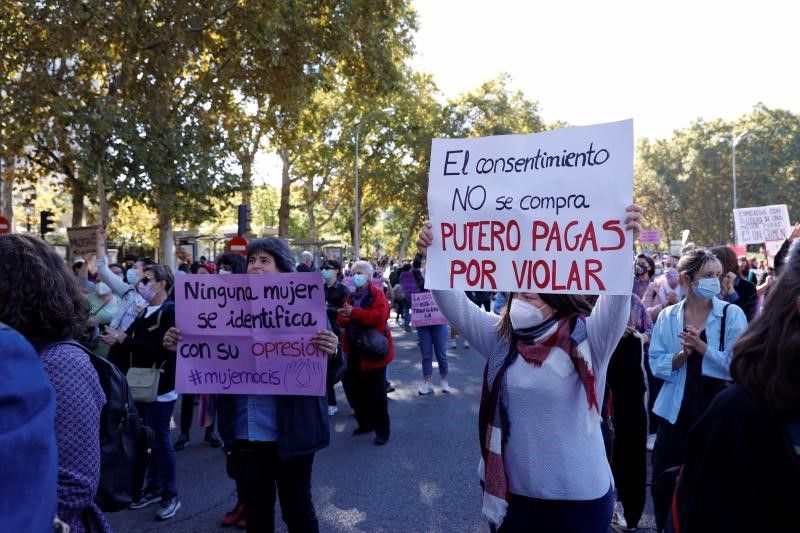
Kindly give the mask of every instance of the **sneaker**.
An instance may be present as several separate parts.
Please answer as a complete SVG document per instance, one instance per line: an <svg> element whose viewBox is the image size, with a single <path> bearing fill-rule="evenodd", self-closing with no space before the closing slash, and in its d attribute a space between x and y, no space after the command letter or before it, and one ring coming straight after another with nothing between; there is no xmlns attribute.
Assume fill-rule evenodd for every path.
<svg viewBox="0 0 800 533"><path fill-rule="evenodd" d="M181 504L177 496L175 496L168 498L162 498L161 503L156 515L159 520L166 520L173 517L181 507Z"/></svg>
<svg viewBox="0 0 800 533"><path fill-rule="evenodd" d="M440 383L441 392L444 393L450 393L450 388L447 379L442 379Z"/></svg>
<svg viewBox="0 0 800 533"><path fill-rule="evenodd" d="M328 414L330 417L334 416L337 412L338 411L338 407L334 405L329 405L328 408Z"/></svg>
<svg viewBox="0 0 800 533"><path fill-rule="evenodd" d="M463 345L464 349L468 349L469 348L469 344L465 338Z"/></svg>
<svg viewBox="0 0 800 533"><path fill-rule="evenodd" d="M380 446L384 445L388 443L389 437L388 435L384 436L376 436L374 440L374 444Z"/></svg>
<svg viewBox="0 0 800 533"><path fill-rule="evenodd" d="M227 513L225 515L220 523L221 527L230 527L238 524L239 521L245 517L245 507L244 503L240 501L236 505L234 509Z"/></svg>
<svg viewBox="0 0 800 533"><path fill-rule="evenodd" d="M189 445L190 441L188 434L181 433L179 437L174 444L175 451L180 451L184 449Z"/></svg>
<svg viewBox="0 0 800 533"><path fill-rule="evenodd" d="M457 347L456 341L453 338L450 343L450 349L456 349Z"/></svg>
<svg viewBox="0 0 800 533"><path fill-rule="evenodd" d="M209 444L213 448L221 448L222 444L221 440L212 432L205 433L205 442Z"/></svg>
<svg viewBox="0 0 800 533"><path fill-rule="evenodd" d="M135 510L143 508L153 503L155 503L161 500L161 495L160 491L154 490L146 490L139 499L131 503L130 509Z"/></svg>
<svg viewBox="0 0 800 533"><path fill-rule="evenodd" d="M651 434L647 436L646 448L647 450L652 452L653 451L656 439L656 434Z"/></svg>
<svg viewBox="0 0 800 533"><path fill-rule="evenodd" d="M410 332L412 331L412 327L410 325L406 325L404 328L405 332Z"/></svg>
<svg viewBox="0 0 800 533"><path fill-rule="evenodd" d="M620 501L616 501L611 525L614 530L623 532L636 531L638 527L628 527L626 519L624 517L624 509Z"/></svg>
<svg viewBox="0 0 800 533"><path fill-rule="evenodd" d="M433 393L434 391L432 386L430 382L425 382L419 387L418 391L418 395L429 395Z"/></svg>

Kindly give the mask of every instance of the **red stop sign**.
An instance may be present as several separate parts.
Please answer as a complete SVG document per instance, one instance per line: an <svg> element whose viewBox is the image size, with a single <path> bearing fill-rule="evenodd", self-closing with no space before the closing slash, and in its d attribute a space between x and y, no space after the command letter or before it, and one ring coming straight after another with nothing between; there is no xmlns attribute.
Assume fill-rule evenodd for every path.
<svg viewBox="0 0 800 533"><path fill-rule="evenodd" d="M11 230L11 226L9 220L4 217L0 217L0 235L9 233Z"/></svg>
<svg viewBox="0 0 800 533"><path fill-rule="evenodd" d="M242 237L235 237L229 241L227 247L229 252L236 253L243 255L247 255L247 247L248 243L246 239Z"/></svg>

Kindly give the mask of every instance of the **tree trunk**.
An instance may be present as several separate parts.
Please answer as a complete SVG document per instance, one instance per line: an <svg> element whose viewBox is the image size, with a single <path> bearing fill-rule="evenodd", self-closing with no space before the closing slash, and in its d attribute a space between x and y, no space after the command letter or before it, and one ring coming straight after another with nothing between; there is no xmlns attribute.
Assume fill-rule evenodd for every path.
<svg viewBox="0 0 800 533"><path fill-rule="evenodd" d="M282 162L282 177L280 203L278 214L278 236L281 238L289 238L290 205L290 188L291 184L289 171L290 163L288 153L282 149L280 155Z"/></svg>
<svg viewBox="0 0 800 533"><path fill-rule="evenodd" d="M72 196L72 227L81 227L83 224L83 218L85 202L85 192L84 187L80 180L76 178L68 179L70 185Z"/></svg>
<svg viewBox="0 0 800 533"><path fill-rule="evenodd" d="M404 233L401 238L399 246L398 255L399 258L403 258L408 257L407 254L408 247L411 239L413 228L408 228Z"/></svg>
<svg viewBox="0 0 800 533"><path fill-rule="evenodd" d="M312 200L314 195L313 179L309 178L307 181L307 216L308 222L307 226L308 230L308 240L317 241L317 231L316 222L314 214L314 204Z"/></svg>
<svg viewBox="0 0 800 533"><path fill-rule="evenodd" d="M108 206L103 167L101 165L98 170L97 181L97 197L99 209L99 220L102 225L107 225L109 218Z"/></svg>
<svg viewBox="0 0 800 533"><path fill-rule="evenodd" d="M2 161L3 165L2 174L0 178L0 185L2 185L2 197L0 200L0 212L9 222L11 228L14 229L13 210L13 187L15 176L15 159L9 155L5 155Z"/></svg>
<svg viewBox="0 0 800 533"><path fill-rule="evenodd" d="M252 183L252 165L254 156L249 153L241 153L239 159L239 161L242 168L241 187L241 203L247 205L251 205Z"/></svg>
<svg viewBox="0 0 800 533"><path fill-rule="evenodd" d="M159 263L169 266L172 271L175 272L175 252L172 223L170 213L170 208L167 206L159 206L158 212L159 228L159 238L158 259Z"/></svg>

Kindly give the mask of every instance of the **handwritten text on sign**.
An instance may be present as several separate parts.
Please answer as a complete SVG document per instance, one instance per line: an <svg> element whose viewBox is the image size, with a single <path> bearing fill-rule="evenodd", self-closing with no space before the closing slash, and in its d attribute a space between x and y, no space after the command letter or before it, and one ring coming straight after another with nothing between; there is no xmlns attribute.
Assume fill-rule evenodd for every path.
<svg viewBox="0 0 800 533"><path fill-rule="evenodd" d="M183 338L178 347L176 375L176 390L189 393L325 395L327 356L310 341L314 334L327 328L324 291L319 273L292 273L287 274L233 275L187 275L177 278L175 289L177 327L181 330Z"/></svg>
<svg viewBox="0 0 800 533"><path fill-rule="evenodd" d="M768 241L784 240L790 232L790 222L787 205L783 204L739 209L734 210L734 214L737 244L743 245L764 243Z"/></svg>
<svg viewBox="0 0 800 533"><path fill-rule="evenodd" d="M443 324L448 324L447 320L440 311L430 292L418 292L411 294L412 300L412 323L415 327Z"/></svg>
<svg viewBox="0 0 800 533"><path fill-rule="evenodd" d="M633 139L632 120L613 123L549 131L531 135L511 135L469 139L433 139L428 194L429 213L435 239L427 254L426 289L467 289L596 294L629 294L632 275L630 236L624 229L625 208L632 203L633 179Z"/></svg>

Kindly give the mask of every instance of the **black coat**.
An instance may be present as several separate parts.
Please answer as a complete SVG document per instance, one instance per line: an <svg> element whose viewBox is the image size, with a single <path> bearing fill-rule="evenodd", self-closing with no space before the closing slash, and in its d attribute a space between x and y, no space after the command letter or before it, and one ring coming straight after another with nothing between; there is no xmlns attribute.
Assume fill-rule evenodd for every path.
<svg viewBox="0 0 800 533"><path fill-rule="evenodd" d="M800 471L791 454L783 423L770 412L765 404L739 385L734 385L717 395L707 410L691 430L688 439L686 459L678 493L678 503L680 511L681 531L686 533L715 531L736 532L784 532L797 527L796 507L800 499Z"/></svg>

